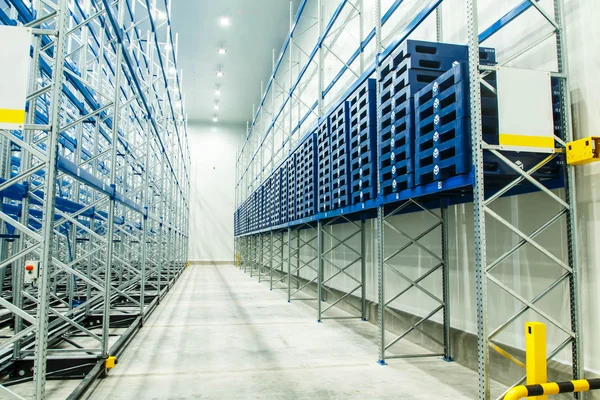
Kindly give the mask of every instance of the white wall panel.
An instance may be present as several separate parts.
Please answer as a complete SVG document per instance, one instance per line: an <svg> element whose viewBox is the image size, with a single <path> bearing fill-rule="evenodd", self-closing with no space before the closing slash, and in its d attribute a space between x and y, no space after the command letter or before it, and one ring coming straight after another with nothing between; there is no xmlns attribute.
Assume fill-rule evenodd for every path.
<svg viewBox="0 0 600 400"><path fill-rule="evenodd" d="M188 127L191 158L191 168L190 221L189 260L194 261L220 261L233 260L233 215L235 207L234 200L235 174L235 156L245 136L245 125L237 124L191 122Z"/></svg>

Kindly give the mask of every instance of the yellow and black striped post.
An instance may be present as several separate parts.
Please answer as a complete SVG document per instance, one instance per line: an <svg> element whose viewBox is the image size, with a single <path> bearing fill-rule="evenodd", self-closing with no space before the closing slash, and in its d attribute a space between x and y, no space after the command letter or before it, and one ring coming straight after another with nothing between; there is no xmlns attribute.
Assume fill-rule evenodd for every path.
<svg viewBox="0 0 600 400"><path fill-rule="evenodd" d="M516 400L528 397L535 396L553 395L567 393L583 392L600 389L600 379L586 379L582 380L578 380L556 383L556 382L532 385L524 386L518 386L513 388L505 395L504 400Z"/></svg>
<svg viewBox="0 0 600 400"><path fill-rule="evenodd" d="M528 385L543 384L548 382L547 377L546 342L546 328L545 324L538 322L527 322L525 326L526 330L526 384ZM535 396L533 400L547 400L547 396Z"/></svg>

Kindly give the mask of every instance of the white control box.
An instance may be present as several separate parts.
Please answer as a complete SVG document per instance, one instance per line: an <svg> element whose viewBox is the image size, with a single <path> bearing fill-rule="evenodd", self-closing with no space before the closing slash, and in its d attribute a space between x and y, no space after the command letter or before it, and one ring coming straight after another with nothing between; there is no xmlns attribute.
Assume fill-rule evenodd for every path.
<svg viewBox="0 0 600 400"><path fill-rule="evenodd" d="M36 282L39 277L39 261L34 260L30 260L25 262L24 269L24 283L27 284L31 284Z"/></svg>

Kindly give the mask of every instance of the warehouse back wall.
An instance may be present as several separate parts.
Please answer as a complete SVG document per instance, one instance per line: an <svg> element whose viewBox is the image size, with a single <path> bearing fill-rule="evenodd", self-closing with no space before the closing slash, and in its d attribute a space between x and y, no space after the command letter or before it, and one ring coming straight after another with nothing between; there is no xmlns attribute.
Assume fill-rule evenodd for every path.
<svg viewBox="0 0 600 400"><path fill-rule="evenodd" d="M245 136L245 124L236 124L204 122L190 122L188 126L191 161L190 223L189 260L193 263L212 263L231 262L233 255L233 229L235 166L235 156Z"/></svg>

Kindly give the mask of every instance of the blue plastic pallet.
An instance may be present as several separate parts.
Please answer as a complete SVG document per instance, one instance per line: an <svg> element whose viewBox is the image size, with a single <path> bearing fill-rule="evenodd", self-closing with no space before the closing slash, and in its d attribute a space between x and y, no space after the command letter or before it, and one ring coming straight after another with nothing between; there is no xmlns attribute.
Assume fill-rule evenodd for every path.
<svg viewBox="0 0 600 400"><path fill-rule="evenodd" d="M281 185L280 207L281 217L281 223L286 223L288 218L288 184L287 165L288 161L287 160L281 164L279 168L279 172Z"/></svg>
<svg viewBox="0 0 600 400"><path fill-rule="evenodd" d="M306 218L315 214L317 205L316 190L316 185L317 179L315 134L313 133L301 144L297 151L297 171L296 190L297 196L296 219Z"/></svg>
<svg viewBox="0 0 600 400"><path fill-rule="evenodd" d="M329 211L331 208L331 153L330 132L329 119L325 119L320 125L317 131L317 146L318 168L318 206L319 212Z"/></svg>
<svg viewBox="0 0 600 400"><path fill-rule="evenodd" d="M459 45L443 43L411 40L406 40L385 60L383 60L381 69L379 67L379 81L398 67L406 58L411 59L414 68L436 70L443 70L440 59L449 59L455 61L464 61L468 60L468 47L464 45ZM483 65L496 65L496 56L495 49L482 47L480 49L480 63Z"/></svg>
<svg viewBox="0 0 600 400"><path fill-rule="evenodd" d="M272 198L272 181L270 177L263 182L263 214L261 220L261 229L264 229L270 226L270 222L273 211Z"/></svg>
<svg viewBox="0 0 600 400"><path fill-rule="evenodd" d="M349 125L348 104L345 100L329 117L329 121L331 132L331 209L334 210L349 205L349 186L350 182L349 167Z"/></svg>
<svg viewBox="0 0 600 400"><path fill-rule="evenodd" d="M348 98L350 125L350 168L351 172L350 181L350 205L356 204L374 199L377 191L376 178L377 174L376 167L377 123L377 106L376 87L377 83L375 79L368 79Z"/></svg>
<svg viewBox="0 0 600 400"><path fill-rule="evenodd" d="M296 198L297 198L296 183L296 160L297 156L296 151L289 156L287 163L287 191L288 195L287 208L287 213L286 222L293 222L296 218L296 207L297 203Z"/></svg>
<svg viewBox="0 0 600 400"><path fill-rule="evenodd" d="M273 189L272 187L273 205L273 211L271 221L271 226L275 226L281 224L281 169L279 168L273 173L272 177L273 181L272 180Z"/></svg>

